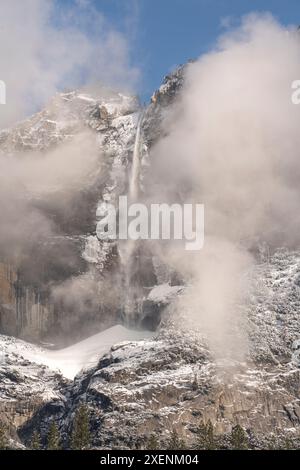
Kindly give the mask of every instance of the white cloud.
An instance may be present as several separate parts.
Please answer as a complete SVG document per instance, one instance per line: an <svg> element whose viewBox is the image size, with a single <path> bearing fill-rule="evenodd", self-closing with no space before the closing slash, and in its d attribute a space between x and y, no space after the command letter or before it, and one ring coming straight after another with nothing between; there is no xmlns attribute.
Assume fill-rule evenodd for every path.
<svg viewBox="0 0 300 470"><path fill-rule="evenodd" d="M74 87L85 82L100 82L113 87L122 87L134 89L140 72L130 64L130 46L127 37L113 28L103 16L88 2L75 2L70 9L63 8L51 0L1 0L0 32L0 79L7 84L7 104L1 108L0 127L9 125L40 106L63 86Z"/></svg>
<svg viewBox="0 0 300 470"><path fill-rule="evenodd" d="M257 246L257 238L273 245L300 246L300 219L299 214L300 192L299 186L300 166L300 107L291 104L291 83L300 76L300 47L299 34L294 30L284 28L270 16L259 16L251 15L244 20L241 26L228 32L221 37L216 48L187 67L185 82L181 96L166 120L164 132L165 136L154 149L152 160L158 162L158 174L165 187L175 194L179 187L185 190L184 199L205 204L205 248L198 254L179 253L171 248L169 259L186 277L193 280L194 290L183 298L181 309L187 308L203 330L207 331L214 346L222 346L222 354L233 345L232 339L226 340L234 319L240 320L239 313L245 291L244 278L245 272L251 268L251 253L248 247Z"/></svg>

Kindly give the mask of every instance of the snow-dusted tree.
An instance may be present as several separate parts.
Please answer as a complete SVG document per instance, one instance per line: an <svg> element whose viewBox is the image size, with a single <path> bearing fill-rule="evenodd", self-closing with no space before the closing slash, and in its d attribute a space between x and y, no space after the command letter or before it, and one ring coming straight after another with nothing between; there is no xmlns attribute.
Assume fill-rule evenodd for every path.
<svg viewBox="0 0 300 470"><path fill-rule="evenodd" d="M60 436L57 425L56 424L53 420L50 425L48 434L47 439L47 449L50 450L59 450L60 448Z"/></svg>
<svg viewBox="0 0 300 470"><path fill-rule="evenodd" d="M0 424L0 449L2 449L2 450L7 448L7 444L8 444L6 435L7 431L5 426L1 423Z"/></svg>
<svg viewBox="0 0 300 470"><path fill-rule="evenodd" d="M197 429L197 438L195 448L198 450L212 450L216 449L216 439L214 435L214 431L213 426L211 420L209 420L205 423L201 422Z"/></svg>
<svg viewBox="0 0 300 470"><path fill-rule="evenodd" d="M31 439L30 448L33 450L40 450L41 448L41 440L39 432L35 430L32 435Z"/></svg>
<svg viewBox="0 0 300 470"><path fill-rule="evenodd" d="M238 424L234 426L231 432L230 437L231 448L237 450L243 450L248 449L249 446L248 437L243 428Z"/></svg>
<svg viewBox="0 0 300 470"><path fill-rule="evenodd" d="M159 441L156 435L156 434L152 433L147 443L146 448L148 450L155 450L160 448Z"/></svg>
<svg viewBox="0 0 300 470"><path fill-rule="evenodd" d="M73 428L71 438L71 448L77 450L85 449L89 447L91 439L89 419L89 411L86 405L81 405L76 412L73 424Z"/></svg>
<svg viewBox="0 0 300 470"><path fill-rule="evenodd" d="M185 443L183 439L179 438L177 431L174 429L173 429L170 434L170 436L167 447L168 450L177 450L184 449L185 447Z"/></svg>

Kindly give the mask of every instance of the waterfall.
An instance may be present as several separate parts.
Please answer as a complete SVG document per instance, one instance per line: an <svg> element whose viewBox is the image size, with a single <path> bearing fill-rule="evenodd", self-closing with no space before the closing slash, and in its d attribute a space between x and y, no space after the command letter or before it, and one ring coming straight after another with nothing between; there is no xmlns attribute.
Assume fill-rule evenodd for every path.
<svg viewBox="0 0 300 470"><path fill-rule="evenodd" d="M139 191L139 187L140 165L141 135L141 129L143 121L143 117L144 113L142 112L140 115L137 126L134 147L132 162L132 166L130 179L129 190L129 198L130 202L136 201Z"/></svg>
<svg viewBox="0 0 300 470"><path fill-rule="evenodd" d="M132 278L136 264L135 261L136 241L128 239L121 250L122 263L124 268L124 309L123 307L125 325L131 326L135 321L134 317L136 312L137 304L137 289L132 282ZM128 200L129 204L138 200L139 193L140 163L141 163L142 127L143 122L144 111L140 115L137 126L134 146L131 171L129 183Z"/></svg>

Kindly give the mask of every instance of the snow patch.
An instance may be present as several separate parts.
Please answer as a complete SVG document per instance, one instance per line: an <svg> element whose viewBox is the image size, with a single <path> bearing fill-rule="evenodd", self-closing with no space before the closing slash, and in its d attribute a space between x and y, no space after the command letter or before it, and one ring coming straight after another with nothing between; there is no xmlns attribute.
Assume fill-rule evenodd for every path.
<svg viewBox="0 0 300 470"><path fill-rule="evenodd" d="M20 340L7 340L3 345L6 353L10 355L19 355L31 362L47 366L51 369L59 372L65 377L72 380L81 370L90 368L96 365L99 360L105 353L109 352L112 346L123 341L138 341L144 338L151 337L152 333L145 331L130 330L120 325L116 325L106 330L96 334L80 342L66 348L59 350L53 351L42 348Z"/></svg>
<svg viewBox="0 0 300 470"><path fill-rule="evenodd" d="M163 284L161 285L155 286L150 292L148 296L148 300L158 303L166 303L170 302L173 298L181 292L183 291L184 287L182 286L171 286L168 284Z"/></svg>

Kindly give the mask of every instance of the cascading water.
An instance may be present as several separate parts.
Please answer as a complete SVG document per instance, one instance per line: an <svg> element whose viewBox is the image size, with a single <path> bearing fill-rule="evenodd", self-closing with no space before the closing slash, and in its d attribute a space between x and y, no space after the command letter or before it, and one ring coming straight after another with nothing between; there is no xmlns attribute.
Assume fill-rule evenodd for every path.
<svg viewBox="0 0 300 470"><path fill-rule="evenodd" d="M116 281L120 286L120 297L118 300L118 311L121 315L123 323L128 326L135 326L139 311L138 304L138 300L142 298L140 284L136 279L135 273L139 270L137 269L139 258L137 251L139 245L137 241L129 240L118 240L117 247L121 262L120 271L116 277ZM139 185L141 161L141 151L143 142L142 137L142 128L144 116L143 109L136 118L135 133L135 137L130 168L127 178L128 185L127 196L128 205L138 201L139 195ZM110 253L110 240L100 242L97 236L90 236L86 238L83 254L83 258L89 263L89 272L93 274L97 277L99 262L105 261L106 253ZM106 206L107 202L103 198L103 192L98 204L97 213L103 206L103 214L106 214ZM110 204L117 201L109 200Z"/></svg>
<svg viewBox="0 0 300 470"><path fill-rule="evenodd" d="M134 147L132 163L132 167L130 180L129 191L129 198L130 202L136 201L138 197L139 187L140 162L141 161L140 157L141 143L141 131L143 120L143 111L139 118L137 127Z"/></svg>
<svg viewBox="0 0 300 470"><path fill-rule="evenodd" d="M124 290L125 294L124 299L124 320L126 324L130 325L135 322L135 316L137 308L137 291L136 287L132 281L135 265L136 241L128 239L122 249L122 258L124 269ZM132 161L132 165L129 183L128 200L129 204L137 201L139 196L139 183L141 159L142 133L142 126L144 115L144 111L140 115L137 126L134 147Z"/></svg>

